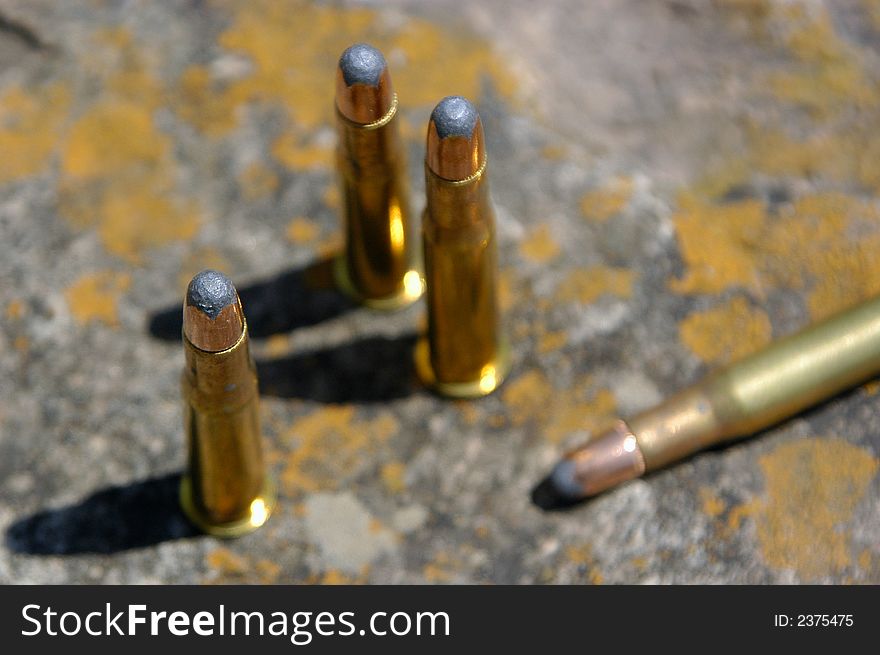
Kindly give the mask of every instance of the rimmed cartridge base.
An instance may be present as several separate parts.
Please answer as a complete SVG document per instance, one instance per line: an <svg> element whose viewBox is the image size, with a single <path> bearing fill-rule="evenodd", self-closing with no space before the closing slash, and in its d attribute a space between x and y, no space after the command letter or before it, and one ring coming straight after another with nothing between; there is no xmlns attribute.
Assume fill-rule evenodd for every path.
<svg viewBox="0 0 880 655"><path fill-rule="evenodd" d="M479 378L469 382L462 382L450 383L438 380L431 365L430 346L427 337L423 337L417 342L414 353L414 362L417 375L422 384L443 396L458 399L473 399L486 396L494 392L503 382L510 369L510 356L509 345L506 339L502 340L494 359L484 367Z"/></svg>
<svg viewBox="0 0 880 655"><path fill-rule="evenodd" d="M184 475L181 481L180 490L180 503L185 515L197 527L205 533L214 536L226 538L232 538L245 535L256 530L266 523L275 507L276 501L275 485L270 476L266 476L262 491L251 503L247 514L240 519L232 522L219 524L211 521L198 509L194 500L191 481L189 475Z"/></svg>
<svg viewBox="0 0 880 655"><path fill-rule="evenodd" d="M340 253L335 259L333 269L335 284L340 291L358 303L375 310L384 311L394 311L405 308L417 301L424 294L425 286L421 271L416 267L412 267L404 274L398 291L390 296L379 298L367 298L358 292L351 280L346 263L344 254Z"/></svg>

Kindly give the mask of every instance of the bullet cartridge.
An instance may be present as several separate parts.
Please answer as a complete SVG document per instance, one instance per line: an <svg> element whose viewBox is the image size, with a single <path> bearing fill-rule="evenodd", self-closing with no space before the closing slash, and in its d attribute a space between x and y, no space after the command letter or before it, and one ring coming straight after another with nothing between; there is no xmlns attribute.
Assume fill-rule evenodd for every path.
<svg viewBox="0 0 880 655"><path fill-rule="evenodd" d="M274 490L263 461L256 371L249 349L248 331L238 294L229 279L221 273L208 270L197 274L189 285L184 306L183 334L185 365L182 377L182 391L188 452L187 468L181 483L181 504L188 518L206 533L226 537L236 536L250 532L265 523L274 506Z"/></svg>
<svg viewBox="0 0 880 655"><path fill-rule="evenodd" d="M424 286L420 271L419 253L414 241L406 177L406 160L396 121L398 102L384 57L377 49L365 44L355 44L342 53L336 75L336 107L338 142L337 167L343 208L345 247L334 264L338 288L364 304L375 309L394 310L412 303L422 295Z"/></svg>
<svg viewBox="0 0 880 655"><path fill-rule="evenodd" d="M416 370L423 383L444 395L457 398L473 398L489 394L501 384L508 370L509 358L507 343L501 330L497 294L497 257L494 214L488 191L487 160L482 123L476 109L464 97L450 96L442 100L433 111L428 127L425 168L427 204L423 217L423 240L428 318L427 336L418 342L415 355Z"/></svg>
<svg viewBox="0 0 880 655"><path fill-rule="evenodd" d="M880 373L880 296L868 301L778 341L742 360L714 373L655 407L624 421L619 421L609 430L565 456L550 476L551 485L563 498L576 499L596 494L617 484L670 464L709 446L749 435L771 426Z"/></svg>

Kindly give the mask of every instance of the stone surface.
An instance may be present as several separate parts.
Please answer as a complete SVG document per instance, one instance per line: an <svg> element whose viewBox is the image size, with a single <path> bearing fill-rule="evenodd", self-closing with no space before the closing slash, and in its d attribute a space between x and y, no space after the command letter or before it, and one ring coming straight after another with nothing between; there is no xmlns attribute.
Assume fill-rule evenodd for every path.
<svg viewBox="0 0 880 655"><path fill-rule="evenodd" d="M532 2L311 4L297 0L170 2L4 0L0 2L0 312L0 582L452 582L536 583L880 582L880 421L874 382L751 439L702 454L564 512L542 512L529 495L565 447L587 437L616 414L637 411L733 358L880 289L880 4L874 0L563 1L536 9ZM345 47L365 40L384 51L399 95L416 208L421 205L424 128L432 107L444 95L461 94L475 101L486 129L492 190L497 206L505 322L513 345L514 372L498 394L478 402L444 402L414 385L409 351L424 319L421 305L391 316L372 313L305 284L307 269L334 253L340 233L333 163L332 93L335 64ZM230 543L194 534L176 507L176 489L184 455L178 392L180 307L188 278L205 267L224 271L238 286L253 335L270 463L281 487L278 512L260 532Z"/></svg>

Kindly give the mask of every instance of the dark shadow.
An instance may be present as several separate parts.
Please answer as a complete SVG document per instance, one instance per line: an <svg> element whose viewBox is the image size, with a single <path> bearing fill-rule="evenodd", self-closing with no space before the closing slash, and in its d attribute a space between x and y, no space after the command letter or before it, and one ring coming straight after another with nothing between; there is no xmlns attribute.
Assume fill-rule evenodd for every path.
<svg viewBox="0 0 880 655"><path fill-rule="evenodd" d="M328 403L379 402L410 396L417 388L414 372L413 351L416 340L415 334L394 338L373 337L334 347L272 360L257 361L257 368L261 394L285 398L299 398Z"/></svg>
<svg viewBox="0 0 880 655"><path fill-rule="evenodd" d="M46 510L20 520L9 527L6 533L6 545L12 552L35 555L70 555L92 553L107 554L154 545L165 541L192 537L199 534L182 513L177 499L181 475L177 473L138 482L123 486L111 487L95 493L76 505L54 510Z"/></svg>
<svg viewBox="0 0 880 655"><path fill-rule="evenodd" d="M355 302L340 292L333 283L333 259L325 259L313 263L303 268L285 272L273 278L238 289L251 337L261 338L316 324L335 317L356 307ZM181 302L152 315L149 321L149 331L155 337L176 342L181 339L182 319L182 298Z"/></svg>

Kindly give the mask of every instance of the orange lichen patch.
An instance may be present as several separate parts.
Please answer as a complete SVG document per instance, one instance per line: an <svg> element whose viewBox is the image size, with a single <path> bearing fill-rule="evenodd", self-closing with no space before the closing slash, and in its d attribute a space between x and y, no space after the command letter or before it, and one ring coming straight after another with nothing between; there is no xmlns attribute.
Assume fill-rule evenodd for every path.
<svg viewBox="0 0 880 655"><path fill-rule="evenodd" d="M694 354L707 363L716 364L724 364L741 358L755 351L771 341L772 327L767 314L758 308L752 307L743 297L736 297L730 301L705 311L692 313L679 324L680 339Z"/></svg>
<svg viewBox="0 0 880 655"><path fill-rule="evenodd" d="M449 582L454 578L456 571L460 569L462 565L460 561L446 552L441 551L435 555L433 561L425 565L423 569L423 576L426 582L431 583L445 583Z"/></svg>
<svg viewBox="0 0 880 655"><path fill-rule="evenodd" d="M541 415L555 395L555 391L547 378L540 370L530 370L505 384L502 394L503 401L509 409L511 422L515 425L520 425L530 419Z"/></svg>
<svg viewBox="0 0 880 655"><path fill-rule="evenodd" d="M579 547L571 546L566 547L564 553L567 560L577 566L578 570L586 574L587 580L590 584L597 585L603 584L604 578L598 569L592 553L591 545L587 544Z"/></svg>
<svg viewBox="0 0 880 655"><path fill-rule="evenodd" d="M238 182L244 199L253 200L268 196L274 192L278 187L279 181L277 175L268 167L260 162L254 162L241 172L238 178Z"/></svg>
<svg viewBox="0 0 880 655"><path fill-rule="evenodd" d="M98 101L80 116L59 139L61 167L58 189L61 214L77 227L96 227L107 250L132 262L140 262L142 251L146 248L194 236L198 226L198 210L193 202L181 197L177 188L177 173L171 139L156 128L153 118L154 111L163 105L165 96L163 83L153 74L145 52L138 48L126 29L98 32L95 38L96 53L84 64L103 86Z"/></svg>
<svg viewBox="0 0 880 655"><path fill-rule="evenodd" d="M790 262L795 262L790 279L785 280L792 286L806 282L810 291L808 304L812 318L819 319L880 292L880 213L876 205L839 194L823 194L801 198L794 204L784 233L779 229L769 244L772 257L774 244L782 244L783 252Z"/></svg>
<svg viewBox="0 0 880 655"><path fill-rule="evenodd" d="M497 289L499 308L502 312L508 311L515 305L517 298L516 290L518 286L518 279L514 270L506 268L500 270L498 277L498 285Z"/></svg>
<svg viewBox="0 0 880 655"><path fill-rule="evenodd" d="M206 556L206 563L210 568L215 570L222 575L231 575L238 576L246 574L250 568L250 564L246 558L233 552L225 547L218 547L210 551Z"/></svg>
<svg viewBox="0 0 880 655"><path fill-rule="evenodd" d="M255 568L260 584L274 584L278 579L282 571L282 567L277 563L267 559L261 559L255 563Z"/></svg>
<svg viewBox="0 0 880 655"><path fill-rule="evenodd" d="M66 289L65 296L73 316L79 325L86 325L93 321L102 322L110 326L115 326L119 324L117 307L120 295L129 288L131 280L130 275L126 273L116 273L112 271L102 271L84 275Z"/></svg>
<svg viewBox="0 0 880 655"><path fill-rule="evenodd" d="M632 178L616 178L606 186L589 191L582 197L580 205L583 216L589 220L599 222L604 222L624 209L632 196L634 186Z"/></svg>
<svg viewBox="0 0 880 655"><path fill-rule="evenodd" d="M455 403L456 408L461 412L462 419L466 425L471 426L477 425L483 418L483 412L470 401L459 401Z"/></svg>
<svg viewBox="0 0 880 655"><path fill-rule="evenodd" d="M180 272L178 275L178 288L181 294L183 294L194 276L201 271L207 269L211 269L223 272L228 272L230 268L229 262L217 249L208 246L194 249L186 254L180 266Z"/></svg>
<svg viewBox="0 0 880 655"><path fill-rule="evenodd" d="M331 145L315 145L304 141L292 134L288 133L278 138L272 146L272 155L281 163L293 170L300 171L327 169L332 167L334 159L334 151Z"/></svg>
<svg viewBox="0 0 880 655"><path fill-rule="evenodd" d="M0 161L0 183L23 178L39 173L46 167L55 149L57 141L65 125L71 100L71 94L68 88L60 82L28 92L18 87L7 88L0 96L0 152L4 153Z"/></svg>
<svg viewBox="0 0 880 655"><path fill-rule="evenodd" d="M330 125L333 120L332 82L338 58L343 50L354 42L365 41L375 45L390 58L395 89L410 107L428 106L444 95L455 93L479 100L486 80L492 80L497 91L506 97L511 97L516 87L510 74L482 39L456 31L445 31L424 20L413 18L400 22L383 21L380 13L368 8L318 5L300 0L257 0L247 3L224 2L231 14L230 27L218 37L220 47L249 59L252 69L250 74L231 81L213 79L210 70L202 66L192 66L180 79L180 93L175 104L178 114L208 134L221 135L234 128L242 108L251 103L281 105L291 125L274 149L279 160L297 167L303 162L296 148L289 149L320 125ZM451 68L446 62L455 60L457 65Z"/></svg>
<svg viewBox="0 0 880 655"><path fill-rule="evenodd" d="M356 420L354 406L328 406L319 409L295 422L286 432L282 439L291 447L291 453L286 459L281 479L286 491L291 494L322 490L333 490L365 466L370 455L397 433L399 425L392 414L384 413L371 420Z"/></svg>
<svg viewBox="0 0 880 655"><path fill-rule="evenodd" d="M404 491L406 487L405 475L406 471L405 465L401 462L397 461L392 461L383 465L381 471L381 478L383 483L388 491L393 494L398 494Z"/></svg>
<svg viewBox="0 0 880 655"><path fill-rule="evenodd" d="M329 209L339 209L341 206L341 194L338 186L334 185L328 185L322 194L322 201Z"/></svg>
<svg viewBox="0 0 880 655"><path fill-rule="evenodd" d="M28 350L30 346L30 340L25 335L19 335L15 337L13 343L13 347L20 352L24 352Z"/></svg>
<svg viewBox="0 0 880 655"><path fill-rule="evenodd" d="M560 349L567 343L567 334L563 331L559 331L557 332L548 332L540 335L538 345L538 352L541 354L546 354Z"/></svg>
<svg viewBox="0 0 880 655"><path fill-rule="evenodd" d="M683 279L669 281L673 290L684 293L717 293L731 287L744 288L762 297L769 287L781 287L808 292L808 307L814 319L819 319L880 292L880 212L875 203L837 193L824 193L804 196L781 208L779 216L769 216L760 200L747 200L721 205L685 198L682 208L675 217L681 251L689 269Z"/></svg>
<svg viewBox="0 0 880 655"><path fill-rule="evenodd" d="M771 77L771 88L780 99L793 102L810 110L819 118L824 118L843 107L854 107L868 109L876 107L880 101L880 93L876 84L866 75L856 50L837 35L830 15L824 6L811 7L795 4L790 4L780 10L781 15L777 25L786 31L784 41L788 50L801 66L799 70L778 74Z"/></svg>
<svg viewBox="0 0 880 655"><path fill-rule="evenodd" d="M876 395L880 389L880 380L874 380L869 382L862 387L866 394L870 396Z"/></svg>
<svg viewBox="0 0 880 655"><path fill-rule="evenodd" d="M854 41L837 33L834 21L824 5L807 6L802 3L771 3L766 0L755 0L753 4L762 8L753 18L763 35L773 37L789 58L786 66L768 76L763 68L757 69L756 94L765 95L769 91L774 100L807 111L808 128L792 131L791 111L775 112L770 116L785 116L785 123L777 120L753 122L747 126L748 150L744 157L729 161L722 171L715 171L710 177L726 177L731 184L746 181L754 171L781 176L798 176L849 184L856 182L876 191L880 186L880 139L876 128L876 112L880 105L880 85L868 66L870 55Z"/></svg>
<svg viewBox="0 0 880 655"><path fill-rule="evenodd" d="M545 223L538 226L530 232L520 244L519 249L522 256L526 259L532 262L541 264L546 263L556 258L560 254L560 249L559 245L552 235L549 225Z"/></svg>
<svg viewBox="0 0 880 655"><path fill-rule="evenodd" d="M557 290L556 297L558 302L576 302L582 304L590 304L606 294L624 298L631 297L636 274L634 271L624 268L603 266L599 265L587 268L572 270L560 284Z"/></svg>
<svg viewBox="0 0 880 655"><path fill-rule="evenodd" d="M312 220L306 217L300 216L291 220L286 230L286 236L289 241L295 244L304 245L314 242L320 235L320 226Z"/></svg>
<svg viewBox="0 0 880 655"><path fill-rule="evenodd" d="M8 320L17 320L23 317L26 307L24 302L20 299L14 299L7 303L5 314Z"/></svg>
<svg viewBox="0 0 880 655"><path fill-rule="evenodd" d="M555 443L559 443L573 433L580 431L595 432L607 426L615 418L616 400L609 390L596 387L592 378L588 377L564 389L555 389L543 372L531 370L508 383L502 397L509 410L509 419L512 425L521 425L529 421L537 421L542 436Z"/></svg>
<svg viewBox="0 0 880 655"><path fill-rule="evenodd" d="M724 501L719 498L712 489L704 487L700 489L700 495L702 510L705 514L711 518L715 518L719 516L725 511L726 507Z"/></svg>
<svg viewBox="0 0 880 655"><path fill-rule="evenodd" d="M554 403L553 412L546 421L543 435L553 443L559 443L574 433L582 431L595 435L609 426L616 419L616 399L609 389L596 389L591 380L574 385L571 390L562 393Z"/></svg>
<svg viewBox="0 0 880 655"><path fill-rule="evenodd" d="M61 160L61 170L64 175L79 181L115 175L126 168L135 165L148 171L160 165L170 147L170 138L155 131L151 108L121 99L99 104L73 124L67 136Z"/></svg>
<svg viewBox="0 0 880 655"><path fill-rule="evenodd" d="M775 568L794 569L804 582L839 573L853 564L853 554L845 528L877 472L880 462L866 450L839 439L811 438L784 444L771 453L760 458L759 463L765 478L766 490L763 498L750 506L747 511L755 520L760 548L766 563Z"/></svg>
<svg viewBox="0 0 880 655"><path fill-rule="evenodd" d="M305 584L336 585L365 584L367 580L368 569L356 576L351 576L337 569L328 569L316 575L310 575Z"/></svg>
<svg viewBox="0 0 880 655"><path fill-rule="evenodd" d="M568 150L564 147L556 145L547 145L542 148L541 153L543 158L553 161L563 160L568 154Z"/></svg>
<svg viewBox="0 0 880 655"><path fill-rule="evenodd" d="M680 199L679 208L673 218L682 255L688 266L684 279L670 280L670 288L679 293L717 293L729 287L739 286L761 291L754 261L754 251L757 246L760 233L764 225L765 211L763 203L755 200L747 200L720 205L711 204L684 196Z"/></svg>

